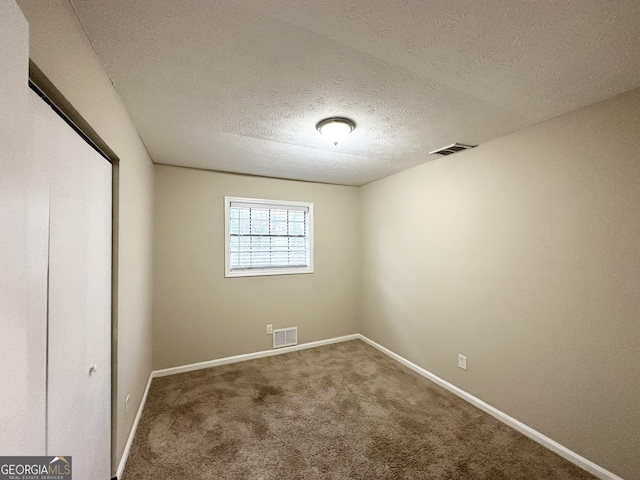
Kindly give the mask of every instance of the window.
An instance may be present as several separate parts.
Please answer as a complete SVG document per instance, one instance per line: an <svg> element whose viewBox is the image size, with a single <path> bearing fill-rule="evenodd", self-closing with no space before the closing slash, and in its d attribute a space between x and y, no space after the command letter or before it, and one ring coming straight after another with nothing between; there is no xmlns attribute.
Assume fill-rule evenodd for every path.
<svg viewBox="0 0 640 480"><path fill-rule="evenodd" d="M231 197L225 197L225 277L313 273L313 203L307 203Z"/></svg>

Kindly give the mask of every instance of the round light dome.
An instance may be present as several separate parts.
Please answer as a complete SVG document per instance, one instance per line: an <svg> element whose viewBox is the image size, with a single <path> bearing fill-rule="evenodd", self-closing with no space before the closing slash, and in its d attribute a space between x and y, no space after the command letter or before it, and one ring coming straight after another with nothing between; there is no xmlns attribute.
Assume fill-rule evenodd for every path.
<svg viewBox="0 0 640 480"><path fill-rule="evenodd" d="M347 137L355 128L355 124L351 119L340 117L331 117L333 118L328 118L321 121L316 125L317 130L326 138L335 145L336 145Z"/></svg>

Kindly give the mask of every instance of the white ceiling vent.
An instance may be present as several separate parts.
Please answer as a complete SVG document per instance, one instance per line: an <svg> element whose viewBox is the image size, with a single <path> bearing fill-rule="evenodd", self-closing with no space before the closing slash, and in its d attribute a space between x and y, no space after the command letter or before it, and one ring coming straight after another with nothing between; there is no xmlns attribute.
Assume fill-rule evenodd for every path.
<svg viewBox="0 0 640 480"><path fill-rule="evenodd" d="M475 147L475 145L470 145L455 143L445 147L431 151L429 154L437 154L445 156L453 154L461 151L470 149Z"/></svg>
<svg viewBox="0 0 640 480"><path fill-rule="evenodd" d="M297 327L292 327L288 328L278 329L273 330L273 348L278 348L295 345L297 344Z"/></svg>

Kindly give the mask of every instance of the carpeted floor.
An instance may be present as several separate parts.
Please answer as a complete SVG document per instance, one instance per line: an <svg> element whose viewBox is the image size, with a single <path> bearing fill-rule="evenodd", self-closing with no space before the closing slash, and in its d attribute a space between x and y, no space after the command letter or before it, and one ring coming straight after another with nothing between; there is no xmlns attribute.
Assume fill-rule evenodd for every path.
<svg viewBox="0 0 640 480"><path fill-rule="evenodd" d="M591 475L358 340L327 346L172 376L154 379L125 471L124 480L188 480L249 479L253 480L328 479L594 479Z"/></svg>

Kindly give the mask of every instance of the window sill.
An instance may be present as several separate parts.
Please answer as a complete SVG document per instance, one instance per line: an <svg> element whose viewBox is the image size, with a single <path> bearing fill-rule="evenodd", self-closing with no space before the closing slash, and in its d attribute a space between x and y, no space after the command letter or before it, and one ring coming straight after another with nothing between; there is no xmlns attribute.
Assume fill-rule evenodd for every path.
<svg viewBox="0 0 640 480"><path fill-rule="evenodd" d="M307 268L284 269L254 269L231 271L225 271L225 278L244 277L263 276L284 275L307 274L315 273L312 267L305 267Z"/></svg>

